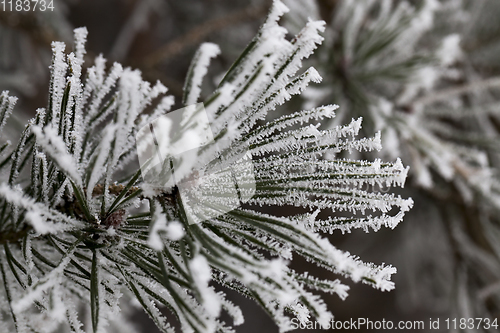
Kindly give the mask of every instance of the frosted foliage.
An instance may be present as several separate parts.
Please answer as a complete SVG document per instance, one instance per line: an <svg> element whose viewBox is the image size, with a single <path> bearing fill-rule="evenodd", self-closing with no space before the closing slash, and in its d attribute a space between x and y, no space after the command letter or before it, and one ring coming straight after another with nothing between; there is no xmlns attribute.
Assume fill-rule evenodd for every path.
<svg viewBox="0 0 500 333"><path fill-rule="evenodd" d="M0 242L4 246L0 255L1 281L0 302L4 303L0 327L15 327L21 333L37 328L45 333L60 326L73 332L105 332L110 328L133 330L120 313L131 301L141 306L163 333L176 331L161 309L165 306L176 316L183 332L233 331L220 317L227 312L235 326L244 323L244 314L215 285L221 285L256 300L284 332L293 328L290 315L303 320L315 318L325 326L333 316L316 291L347 297L349 288L338 276L385 291L393 289L394 267L363 262L359 257L332 246L324 233L347 232L355 228L377 231L382 226L394 228L412 206L412 200L374 190L378 187L403 186L408 170L398 158L395 163L341 158L340 153L381 150L381 133L368 138L358 138L363 121L360 117L326 130L322 124L334 118L338 105L327 105L279 116L272 112L312 83L322 81L314 67L301 71L302 63L323 40L324 22L310 20L293 40L286 39L287 31L276 23L288 8L276 0L265 23L243 54L225 74L218 88L201 103L202 83L210 62L220 51L214 44L204 44L194 57L184 87L184 108L169 115L180 115L178 123L167 116L174 101L161 82L153 85L142 80L140 72L114 63L107 70L105 58L98 56L91 67L84 66L86 29L75 30L75 53L65 54L65 44L55 42L48 109L39 109L0 166L8 176L0 186ZM323 280L288 267L295 253L327 271ZM261 213L260 206L300 207L300 213L290 217ZM4 92L0 97L0 115L7 118L15 101ZM186 156L182 146L187 141L193 147ZM139 158L141 167L125 177ZM164 154L140 155L156 149ZM147 170L159 172L149 179ZM85 308L88 317L76 310Z"/></svg>
<svg viewBox="0 0 500 333"><path fill-rule="evenodd" d="M500 81L496 69L498 45L478 42L488 33L498 37L497 17L499 9L495 1L482 1L477 4L460 0L426 0L420 1L376 0L341 0L332 5L321 3L321 15L330 19L324 33L325 40L315 59L318 71L324 75L322 87L305 90L303 107L339 102L341 106L324 128L337 129L353 118L363 117L362 137L381 132L379 143L385 148L375 153L380 159L358 168L356 174L364 168L384 170L384 160L401 158L404 163L410 165L412 177L405 191L418 194L423 210L416 210L404 219L413 219L407 236L400 240L401 244L414 243L412 251L402 252L401 257L404 262L408 295L401 296L400 303L409 311L425 310L435 314L446 312L452 317L497 318L500 306L499 277L498 218L500 209L498 107L498 92ZM410 207L404 199L386 192L383 199L374 193L356 192L359 187L351 186L349 192L326 193L316 190L324 199L310 203L312 197L308 191L297 191L297 186L287 182L291 188L287 194L265 198L269 204L293 199L298 206L308 202L311 212L294 216L295 220L309 230L317 232L349 232L357 227L366 231L396 226ZM289 26L306 16L318 17L318 10L304 5L302 0L286 0L293 7L301 7L305 12L284 17ZM325 208L351 213L355 216L334 214L319 220ZM278 150L270 140L257 149L272 153ZM442 231L431 232L428 225L417 227L424 220ZM441 248L449 248L449 252L432 257ZM393 204L402 208L397 214L390 210ZM371 205L375 205L381 214L372 214ZM353 145L343 140L342 149ZM422 228L422 235L415 234L415 228ZM374 156L359 152L359 158ZM402 163L391 165L403 171ZM283 174L275 173L278 182ZM311 167L310 172L323 173ZM340 150L337 156L346 156ZM425 247L429 251L418 251Z"/></svg>
<svg viewBox="0 0 500 333"><path fill-rule="evenodd" d="M489 118L494 112L486 95L480 91L497 86L497 80L481 83L476 74L460 67L465 58L465 52L462 48L462 33L445 34L439 30L444 28L436 23L436 18L445 19L452 25L463 20L463 15L471 15L460 1L448 1L426 0L416 7L405 1L400 2L389 0L383 2L342 0L335 18L326 33L328 35L326 52L338 43L346 46L341 53L346 57L346 72L352 70L349 65L355 65L356 71L366 73L343 85L357 88L355 92L350 92L371 103L365 107L371 111L365 114L374 122L374 130L382 131L384 148L381 155L394 157L405 154L413 169L416 185L432 192L441 179L456 186L465 201L469 201L475 192L483 196L498 209L497 181L491 156L495 152L487 152L497 134ZM471 103L481 103L481 96L488 101L478 109L464 107L463 96L474 95ZM457 89L451 89L446 86L469 80L468 75L477 83ZM341 112L337 118L343 120L357 110L355 104ZM330 102L323 94L309 95L316 102ZM334 31L343 26L342 34ZM373 89L373 82L377 82L377 89ZM372 83L363 80L365 76Z"/></svg>

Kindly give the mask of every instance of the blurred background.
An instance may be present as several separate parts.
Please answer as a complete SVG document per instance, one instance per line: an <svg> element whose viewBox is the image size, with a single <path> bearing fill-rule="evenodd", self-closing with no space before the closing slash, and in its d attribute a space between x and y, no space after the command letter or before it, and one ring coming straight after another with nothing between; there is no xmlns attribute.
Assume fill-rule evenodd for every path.
<svg viewBox="0 0 500 333"><path fill-rule="evenodd" d="M359 153L351 158L395 160L399 156L411 169L405 188L397 191L404 197L412 196L415 206L396 229L367 233L358 229L350 234L329 235L333 244L374 263L390 263L397 267L396 290L384 294L365 285L348 283L351 287L350 296L344 301L329 295L324 296L336 320L364 318L372 320L425 321L425 332L429 331L429 320L440 320L440 329L431 332L446 332L445 318L498 318L500 314L500 186L499 178L500 122L500 0L421 0L411 1L389 0L291 0L285 2L291 10L281 21L294 37L309 18L326 20L325 41L304 67L314 66L325 80L277 110L273 116L325 104L340 104L335 120L322 126L329 127L348 122L352 118L363 117L363 136L370 136L381 131L384 149L378 153ZM209 41L221 45L221 55L212 62L203 90L205 97L216 88L219 79L256 33L271 4L269 0L53 0L53 10L24 12L0 8L0 90L7 90L20 98L8 130L14 137L37 109L47 104L52 40L64 41L72 49L73 28L84 26L88 28L86 67L92 66L95 56L103 54L110 64L115 61L141 70L146 80L164 82L180 107L184 77L194 52L201 43ZM278 332L276 326L254 302L227 291L245 313L245 324L235 328L236 332ZM131 314L134 321L143 331L156 332L155 326L139 310ZM300 271L313 270L318 277L327 275L312 265L296 260L291 264ZM456 332L498 331L457 327Z"/></svg>

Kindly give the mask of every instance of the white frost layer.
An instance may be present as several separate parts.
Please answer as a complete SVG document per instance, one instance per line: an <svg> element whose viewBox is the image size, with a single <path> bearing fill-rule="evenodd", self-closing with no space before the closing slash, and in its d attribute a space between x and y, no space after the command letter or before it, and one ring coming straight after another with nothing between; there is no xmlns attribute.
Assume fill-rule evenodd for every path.
<svg viewBox="0 0 500 333"><path fill-rule="evenodd" d="M27 211L26 216L26 220L32 225L36 232L41 234L54 233L74 228L75 227L83 227L82 223L71 218L40 203L35 202L32 198L25 197L21 191L13 188L6 184L0 184L0 197L2 197L8 202L16 207L28 210Z"/></svg>
<svg viewBox="0 0 500 333"><path fill-rule="evenodd" d="M211 279L211 270L205 257L201 255L196 255L189 263L189 268L191 272L193 280L197 287L200 293L203 300L203 305L206 312L211 316L216 317L219 315L221 307L221 303L218 296L211 287L208 286L208 284Z"/></svg>
<svg viewBox="0 0 500 333"><path fill-rule="evenodd" d="M215 58L216 56L220 54L220 49L218 45L211 43L205 43L201 45L194 58L191 70L191 76L190 80L186 82L185 90L187 89L188 93L184 101L185 105L195 104L200 96L201 92L201 87L202 81L208 70L211 58Z"/></svg>
<svg viewBox="0 0 500 333"><path fill-rule="evenodd" d="M164 246L159 233L163 233L168 239L172 241L176 241L184 237L185 233L182 223L178 221L172 221L167 224L166 216L162 214L157 210L155 213L152 225L147 242L150 247L155 250L160 251L162 250Z"/></svg>
<svg viewBox="0 0 500 333"><path fill-rule="evenodd" d="M80 186L82 185L82 181L78 166L72 155L68 153L66 145L63 140L58 134L56 129L50 126L45 127L43 131L39 126L33 126L32 131L35 135L37 139L37 143L43 148L58 165L76 184Z"/></svg>

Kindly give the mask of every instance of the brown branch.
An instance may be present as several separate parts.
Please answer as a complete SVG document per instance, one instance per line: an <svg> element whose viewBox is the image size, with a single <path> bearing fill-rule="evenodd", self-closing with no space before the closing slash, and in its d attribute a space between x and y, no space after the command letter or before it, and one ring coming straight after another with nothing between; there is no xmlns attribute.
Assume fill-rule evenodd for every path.
<svg viewBox="0 0 500 333"><path fill-rule="evenodd" d="M58 35L56 31L40 20L40 16L32 12L8 12L0 11L0 23L10 28L26 33L37 45L44 47L50 47L53 40L61 40L63 36Z"/></svg>
<svg viewBox="0 0 500 333"><path fill-rule="evenodd" d="M110 194L117 195L118 195L124 190L125 186L122 184L113 184L108 186L108 190ZM101 184L97 184L94 188L92 194L93 197L104 194L104 186ZM132 186L129 190L128 189L127 195L129 195L138 190L140 188Z"/></svg>
<svg viewBox="0 0 500 333"><path fill-rule="evenodd" d="M256 6L252 5L247 7L242 10L231 13L226 16L213 19L195 27L183 35L178 37L164 45L144 59L144 68L152 68L164 61L165 61L180 53L186 48L199 43L209 35L214 32L222 30L227 27L242 23L246 21L250 21L262 17L267 12L269 5Z"/></svg>
<svg viewBox="0 0 500 333"><path fill-rule="evenodd" d="M411 103L417 105L425 105L440 101L446 100L457 95L492 88L496 88L500 87L500 77L493 77L488 79L472 82L463 86L455 87L438 91L436 93L427 95L417 99Z"/></svg>

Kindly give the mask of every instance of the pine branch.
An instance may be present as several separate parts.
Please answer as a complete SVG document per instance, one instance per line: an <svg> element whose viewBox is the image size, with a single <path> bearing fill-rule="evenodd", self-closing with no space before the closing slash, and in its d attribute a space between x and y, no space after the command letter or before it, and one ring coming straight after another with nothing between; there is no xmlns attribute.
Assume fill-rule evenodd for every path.
<svg viewBox="0 0 500 333"><path fill-rule="evenodd" d="M399 159L394 163L359 161L335 158L340 151L368 151L381 149L379 133L372 138L357 138L362 119L324 131L317 122L333 118L337 106L331 105L293 113L260 125L270 112L322 78L313 67L299 74L303 61L310 56L323 39L324 22L310 21L292 41L286 39L286 30L276 23L289 9L279 1L275 1L266 21L255 38L227 73L221 84L204 103L197 104L210 59L219 53L218 47L205 43L196 54L186 78L184 97L186 108L169 112L174 102L161 82L153 85L143 80L140 72L114 63L107 72L103 56L97 57L93 66L84 71L86 29L75 29L75 51L66 55L64 43L54 43L48 109L39 109L26 128L5 165L11 167L8 181L0 185L0 242L6 249L0 256L5 293L12 310L5 322L32 328L42 322L58 320L77 333L83 325L71 304L84 304L90 309L91 329L96 333L103 332L123 305L122 294L137 300L163 332L172 332L173 328L161 314L157 305L168 307L179 321L183 332L211 332L232 330L220 320L221 311L228 311L238 325L244 321L240 309L214 288L211 281L232 288L256 301L284 331L293 329L290 314L305 318L312 314L324 326L333 318L323 301L308 288L336 293L344 300L348 288L337 280L320 280L307 274L298 275L288 267L293 252L329 271L384 291L395 288L390 276L397 270L391 266L366 263L355 256L334 247L320 232L345 231L355 227L377 230L383 225L394 229L413 204L412 200L361 188L365 184L403 187L408 170ZM298 206L313 213L289 217L260 213L255 206ZM347 212L354 217L350 220L334 217L320 221L315 218L322 212ZM14 100L3 93L0 110L1 117L8 116ZM378 211L380 216L359 218L366 210ZM118 172L125 169L129 176L118 183ZM139 170L131 163L137 156L140 163ZM20 316L28 311L34 315Z"/></svg>

